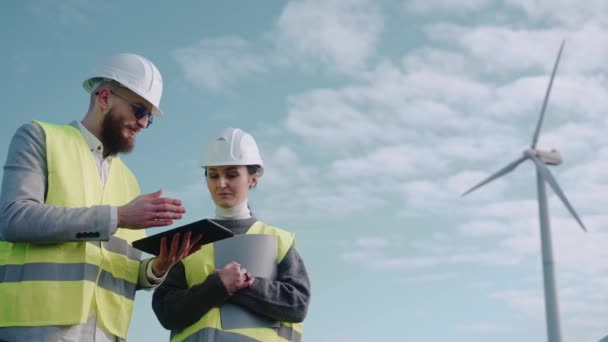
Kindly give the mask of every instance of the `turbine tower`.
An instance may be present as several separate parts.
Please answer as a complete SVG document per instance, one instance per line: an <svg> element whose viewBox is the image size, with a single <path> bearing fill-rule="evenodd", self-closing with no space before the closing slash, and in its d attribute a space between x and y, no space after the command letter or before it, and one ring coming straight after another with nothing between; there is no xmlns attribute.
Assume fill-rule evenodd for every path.
<svg viewBox="0 0 608 342"><path fill-rule="evenodd" d="M539 210L544 286L545 308L548 342L562 342L559 313L559 308L556 289L551 233L545 183L547 182L585 232L585 227L546 165L559 165L562 161L560 153L555 150L548 151L538 149L537 144L553 82L564 46L564 41L562 41L546 92L539 117L530 148L523 151L523 156L517 159L465 192L462 196L466 195L486 184L512 171L524 161L531 160L536 166L538 200Z"/></svg>

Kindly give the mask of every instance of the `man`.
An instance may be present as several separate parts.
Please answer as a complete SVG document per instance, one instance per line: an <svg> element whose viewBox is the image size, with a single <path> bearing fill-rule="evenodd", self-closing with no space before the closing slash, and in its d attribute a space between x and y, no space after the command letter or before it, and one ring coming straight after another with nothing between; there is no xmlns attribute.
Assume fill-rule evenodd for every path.
<svg viewBox="0 0 608 342"><path fill-rule="evenodd" d="M175 263L192 252L201 236L176 236L169 247L166 240L162 240L161 253L157 258L140 261L141 253L131 246L132 241L145 237L144 228L172 225L173 220L181 219L185 209L179 200L161 197L161 191L140 195L137 180L117 155L133 150L136 135L151 124L153 116L162 116L159 106L163 85L160 73L153 63L143 57L132 54L119 54L112 57L84 82L84 88L91 94L89 109L82 121L63 126L34 121L19 128L10 144L0 196L0 341L124 341L127 335L136 289L156 287Z"/></svg>

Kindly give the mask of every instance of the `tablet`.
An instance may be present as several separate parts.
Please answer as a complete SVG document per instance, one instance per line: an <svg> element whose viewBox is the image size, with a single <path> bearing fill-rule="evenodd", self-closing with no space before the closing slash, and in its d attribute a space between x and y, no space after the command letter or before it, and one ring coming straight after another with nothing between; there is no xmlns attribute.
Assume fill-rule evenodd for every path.
<svg viewBox="0 0 608 342"><path fill-rule="evenodd" d="M235 235L228 229L209 219L204 219L166 231L132 242L133 247L150 254L157 256L160 254L161 239L167 236L168 248L170 246L171 239L175 233L180 233L180 240L188 230L194 235L200 232L203 236L199 244L202 245L225 239Z"/></svg>

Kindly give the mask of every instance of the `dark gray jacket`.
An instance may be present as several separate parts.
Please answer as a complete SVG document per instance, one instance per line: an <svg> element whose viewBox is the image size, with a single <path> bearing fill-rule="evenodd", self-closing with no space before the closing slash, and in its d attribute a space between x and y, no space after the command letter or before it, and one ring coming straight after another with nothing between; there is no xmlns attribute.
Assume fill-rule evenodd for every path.
<svg viewBox="0 0 608 342"><path fill-rule="evenodd" d="M227 302L236 304L260 314L282 322L302 322L306 315L310 299L310 282L303 262L293 245L278 266L278 278L273 281L268 279L256 278L252 286L230 295L220 278L217 272L210 275L201 283L189 288L186 279L184 265L180 262L173 267L162 284L154 291L152 306L162 326L176 333L195 323L212 308ZM213 220L232 230L234 234L244 234L258 219L253 218L238 220Z"/></svg>

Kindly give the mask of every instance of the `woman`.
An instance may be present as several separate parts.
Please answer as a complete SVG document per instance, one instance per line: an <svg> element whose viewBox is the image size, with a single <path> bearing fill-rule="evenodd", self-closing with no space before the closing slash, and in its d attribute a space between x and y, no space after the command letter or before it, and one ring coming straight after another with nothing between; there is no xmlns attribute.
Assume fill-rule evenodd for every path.
<svg viewBox="0 0 608 342"><path fill-rule="evenodd" d="M305 319L310 297L310 284L304 264L295 247L294 234L258 221L252 214L248 205L248 193L257 183L263 172L263 163L256 143L252 136L239 129L229 127L210 143L203 161L208 190L216 206L214 221L229 229L235 234L234 238L203 246L200 250L173 267L165 280L156 290L153 296L153 309L164 328L171 330L171 341L231 341L300 341L302 330L301 322ZM276 278L257 277L234 260L223 265L214 265L222 242L239 238L250 238L252 233L276 236ZM242 310L240 314L258 316L267 323L245 323L226 314L229 306Z"/></svg>

